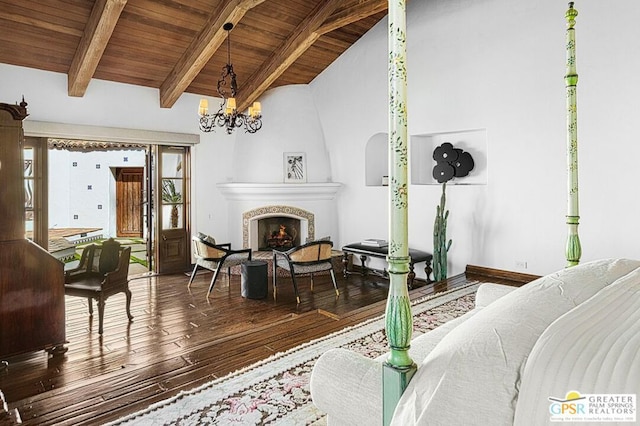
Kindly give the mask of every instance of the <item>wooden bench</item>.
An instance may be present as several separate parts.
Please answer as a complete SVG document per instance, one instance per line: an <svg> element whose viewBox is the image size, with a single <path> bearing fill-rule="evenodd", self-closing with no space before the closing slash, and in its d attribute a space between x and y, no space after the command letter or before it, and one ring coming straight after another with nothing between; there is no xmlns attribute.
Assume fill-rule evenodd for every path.
<svg viewBox="0 0 640 426"><path fill-rule="evenodd" d="M371 246L358 243L352 243L342 247L344 269L343 274L346 280L347 276L355 272L348 270L349 258L349 254L358 255L361 261L361 273L364 277L368 272L372 272L377 275L388 278L388 273L386 270L382 271L366 267L366 260L371 257L386 259L388 252L388 246L381 247ZM432 270L431 266L432 254L424 251L409 248L410 263L409 264L409 271L407 283L409 288L412 288L415 277L414 266L417 263L425 262L425 269L427 283L431 282L430 277Z"/></svg>

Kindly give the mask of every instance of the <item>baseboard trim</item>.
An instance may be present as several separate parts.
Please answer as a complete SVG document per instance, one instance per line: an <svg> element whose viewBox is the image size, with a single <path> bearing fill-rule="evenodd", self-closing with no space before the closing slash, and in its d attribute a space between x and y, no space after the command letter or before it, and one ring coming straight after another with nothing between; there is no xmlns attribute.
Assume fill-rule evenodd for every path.
<svg viewBox="0 0 640 426"><path fill-rule="evenodd" d="M489 279L498 281L499 280L506 280L511 282L518 283L521 285L528 283L536 279L540 278L540 276L518 272L504 270L472 265L466 265L465 274L467 278L475 276L480 276Z"/></svg>

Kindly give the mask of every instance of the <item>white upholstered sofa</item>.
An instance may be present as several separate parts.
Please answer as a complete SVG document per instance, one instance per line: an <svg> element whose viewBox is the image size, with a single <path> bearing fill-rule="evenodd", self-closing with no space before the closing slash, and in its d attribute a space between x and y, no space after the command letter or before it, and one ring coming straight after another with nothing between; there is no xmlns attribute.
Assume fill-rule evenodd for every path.
<svg viewBox="0 0 640 426"><path fill-rule="evenodd" d="M476 294L476 308L466 314L412 340L410 353L419 368L403 395L393 416L392 425L538 425L550 423L550 396L560 400L571 391L586 394L640 394L640 260L608 259L586 263L545 276L517 289L493 284L483 284ZM316 407L327 413L328 425L374 425L382 423L382 362L387 358L370 359L344 349L333 349L322 355L315 364L311 378L311 394Z"/></svg>

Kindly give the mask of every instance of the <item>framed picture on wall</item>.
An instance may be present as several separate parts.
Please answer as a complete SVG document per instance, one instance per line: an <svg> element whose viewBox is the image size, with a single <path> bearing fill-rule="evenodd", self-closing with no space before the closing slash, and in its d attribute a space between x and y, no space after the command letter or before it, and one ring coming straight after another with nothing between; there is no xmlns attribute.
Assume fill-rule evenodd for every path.
<svg viewBox="0 0 640 426"><path fill-rule="evenodd" d="M284 183L305 183L307 180L306 157L305 153L284 153Z"/></svg>

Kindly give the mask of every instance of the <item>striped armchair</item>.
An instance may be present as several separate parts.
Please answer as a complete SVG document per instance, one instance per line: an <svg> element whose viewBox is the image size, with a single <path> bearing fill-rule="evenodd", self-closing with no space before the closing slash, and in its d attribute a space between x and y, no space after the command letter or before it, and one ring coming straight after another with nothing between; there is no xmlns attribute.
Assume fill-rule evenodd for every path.
<svg viewBox="0 0 640 426"><path fill-rule="evenodd" d="M300 299L296 280L296 276L305 275L310 275L311 283L311 289L313 292L313 277L314 273L325 271L329 271L331 276L336 295L339 296L339 291L337 287L332 261L332 250L333 242L324 240L322 241L312 241L284 252L275 250L273 252L273 283L274 299L276 298L277 280L277 274L276 272L278 267L288 270L290 273L296 297L297 303L300 303Z"/></svg>

